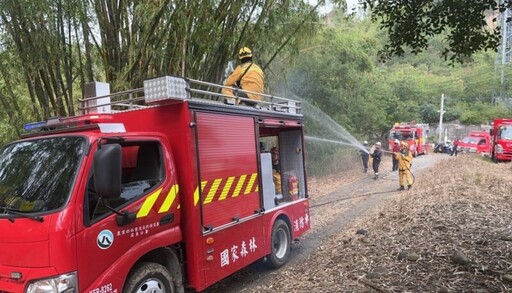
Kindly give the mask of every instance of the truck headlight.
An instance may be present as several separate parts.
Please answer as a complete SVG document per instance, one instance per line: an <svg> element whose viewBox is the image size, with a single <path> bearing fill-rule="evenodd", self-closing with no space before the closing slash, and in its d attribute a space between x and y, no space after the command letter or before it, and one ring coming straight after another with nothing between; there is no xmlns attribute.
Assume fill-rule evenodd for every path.
<svg viewBox="0 0 512 293"><path fill-rule="evenodd" d="M34 281L29 284L26 293L61 293L61 292L65 293L78 292L77 283L76 273L74 271L73 273L65 274L51 278Z"/></svg>
<svg viewBox="0 0 512 293"><path fill-rule="evenodd" d="M501 144L497 144L495 148L496 153L503 153L503 148Z"/></svg>

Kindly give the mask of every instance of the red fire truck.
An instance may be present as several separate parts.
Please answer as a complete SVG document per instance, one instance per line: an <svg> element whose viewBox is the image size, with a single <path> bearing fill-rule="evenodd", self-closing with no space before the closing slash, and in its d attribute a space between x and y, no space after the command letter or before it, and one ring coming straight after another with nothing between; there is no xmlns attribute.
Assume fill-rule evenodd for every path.
<svg viewBox="0 0 512 293"><path fill-rule="evenodd" d="M500 118L493 121L493 127L490 132L491 136L491 156L492 160L496 162L507 161L512 161L512 119L506 119Z"/></svg>
<svg viewBox="0 0 512 293"><path fill-rule="evenodd" d="M428 144L429 124L421 124L412 122L410 123L395 123L390 131L389 136L389 143L390 151L392 147L395 140L404 141L408 143L409 149L411 153L415 156L422 154L427 154L428 150Z"/></svg>
<svg viewBox="0 0 512 293"><path fill-rule="evenodd" d="M215 85L194 80L167 76L143 82L145 88L116 94L105 93L97 89L109 89L108 84L94 83L91 97L82 99L82 116L52 119L27 125L26 129L31 131L20 140L6 145L0 151L0 292L75 292L94 293L123 292L183 292L188 288L200 291L260 259L276 268L285 264L289 257L292 241L305 233L310 227L309 205L305 169L303 121L299 102L267 95L254 106L224 104L218 89L208 89ZM270 148L279 150L279 170L273 170Z"/></svg>
<svg viewBox="0 0 512 293"><path fill-rule="evenodd" d="M472 131L460 141L459 140L458 147L458 151L460 152L475 153L485 155L489 155L490 151L490 143L491 139L490 135L488 131Z"/></svg>

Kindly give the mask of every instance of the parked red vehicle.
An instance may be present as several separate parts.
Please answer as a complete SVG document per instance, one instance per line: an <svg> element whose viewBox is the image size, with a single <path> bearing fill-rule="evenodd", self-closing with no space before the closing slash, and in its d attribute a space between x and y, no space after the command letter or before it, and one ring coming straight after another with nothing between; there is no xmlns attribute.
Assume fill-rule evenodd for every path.
<svg viewBox="0 0 512 293"><path fill-rule="evenodd" d="M409 147L409 150L413 155L415 157L422 154L427 154L429 146L428 142L429 126L428 124L421 124L413 122L411 123L395 123L395 124L390 131L389 136L389 142L390 152L394 141L396 139L407 142Z"/></svg>
<svg viewBox="0 0 512 293"><path fill-rule="evenodd" d="M0 293L69 292L97 293L120 292L183 292L188 288L200 291L262 258L272 267L280 267L289 260L292 241L305 233L310 227L309 205L305 168L303 120L299 102L271 96L257 102L259 107L232 105L198 97L202 94L218 96L219 88L207 92L203 86L215 86L204 82L174 77L164 77L144 82L144 89L91 97L81 100L85 105L80 109L88 114L33 123L25 127L32 132L0 149ZM278 147L280 180L273 181L271 146ZM264 149L263 141L274 144Z"/></svg>
<svg viewBox="0 0 512 293"><path fill-rule="evenodd" d="M512 161L512 119L505 119L501 118L499 119L495 119L493 123L493 127L490 132L491 136L491 157L495 162L508 161Z"/></svg>
<svg viewBox="0 0 512 293"><path fill-rule="evenodd" d="M460 152L475 153L485 155L490 155L491 143L491 137L489 132L485 131L472 131L466 136L461 140L459 142L458 147L458 151Z"/></svg>

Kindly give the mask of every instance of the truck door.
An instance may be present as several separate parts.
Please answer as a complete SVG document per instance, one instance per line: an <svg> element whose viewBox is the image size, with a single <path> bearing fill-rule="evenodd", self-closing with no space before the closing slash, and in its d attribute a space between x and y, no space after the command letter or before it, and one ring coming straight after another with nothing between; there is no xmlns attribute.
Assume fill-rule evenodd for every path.
<svg viewBox="0 0 512 293"><path fill-rule="evenodd" d="M87 188L84 192L82 231L78 233L77 238L78 264L80 292L94 292L95 288L103 292L121 292L122 283L132 264L121 266L126 257L137 258L136 254L129 256L131 251L135 251L141 241L148 238L152 235L177 224L179 216L175 215L178 200L172 192L175 178L170 178L168 168L164 159L162 143L158 140L147 140L143 141L120 141L122 149L122 190L119 198L109 199L103 199L95 193L92 163L87 178ZM137 216L132 223L120 226L116 223L117 215L110 210L127 211Z"/></svg>
<svg viewBox="0 0 512 293"><path fill-rule="evenodd" d="M289 182L291 177L296 178L298 195L296 199L305 197L305 192L306 188L305 183L305 174L302 139L302 132L299 128L298 130L281 131L279 135L281 158L282 179L285 183L283 186L283 192L288 198L292 193Z"/></svg>
<svg viewBox="0 0 512 293"><path fill-rule="evenodd" d="M196 112L198 152L201 188L200 201L202 214L203 238L203 272L206 284L211 284L217 281L262 257L265 253L264 248L262 217L259 212L262 210L260 194L257 148L259 144L256 134L256 125L253 117L249 117L210 113ZM212 244L207 240L212 239Z"/></svg>

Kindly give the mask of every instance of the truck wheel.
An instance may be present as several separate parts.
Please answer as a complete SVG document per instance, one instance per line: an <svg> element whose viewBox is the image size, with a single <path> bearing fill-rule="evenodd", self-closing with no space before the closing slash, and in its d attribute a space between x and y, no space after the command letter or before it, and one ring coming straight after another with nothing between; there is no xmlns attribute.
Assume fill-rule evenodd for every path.
<svg viewBox="0 0 512 293"><path fill-rule="evenodd" d="M173 281L169 272L162 264L145 262L146 263L141 263L135 267L128 277L125 288L122 292L129 293L174 293L174 286Z"/></svg>
<svg viewBox="0 0 512 293"><path fill-rule="evenodd" d="M290 229L286 222L280 219L274 223L272 230L271 243L271 252L268 256L268 261L269 265L273 268L278 268L284 265L288 260L290 255L291 247L291 240Z"/></svg>

